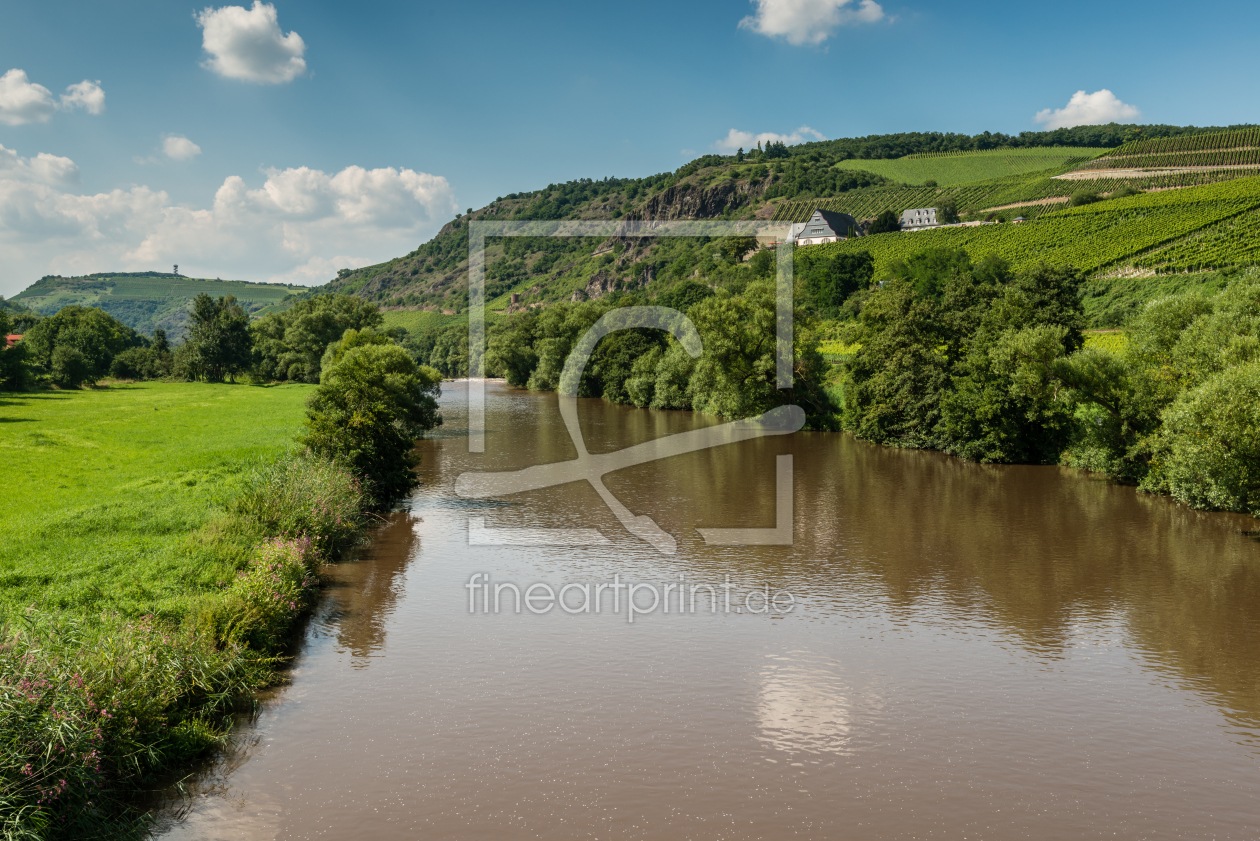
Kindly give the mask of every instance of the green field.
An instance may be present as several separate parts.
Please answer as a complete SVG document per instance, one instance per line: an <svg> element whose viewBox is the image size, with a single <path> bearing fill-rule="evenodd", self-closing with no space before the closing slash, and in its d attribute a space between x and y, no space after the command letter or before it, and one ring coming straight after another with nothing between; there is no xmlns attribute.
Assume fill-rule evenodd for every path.
<svg viewBox="0 0 1260 841"><path fill-rule="evenodd" d="M187 320L187 310L194 297L203 292L215 298L233 294L248 312L256 315L265 309L278 304L289 294L302 290L306 287L227 280L194 278L158 273L127 274L103 273L73 278L44 277L12 299L48 316L71 304L99 307L132 328L149 335L157 328L164 328L173 339L181 336Z"/></svg>
<svg viewBox="0 0 1260 841"><path fill-rule="evenodd" d="M6 550L0 561L0 618L28 606L93 614L108 609L130 616L152 611L178 617L187 598L234 576L235 558L223 558L198 543L193 534L217 516L219 502L235 492L240 474L258 461L292 448L303 421L303 403L312 386L298 385L267 387L189 383L146 383L80 391L0 394L0 454L7 476L0 493L0 543Z"/></svg>
<svg viewBox="0 0 1260 841"><path fill-rule="evenodd" d="M1137 258L1156 260L1157 249L1175 245L1194 234L1229 229L1212 240L1214 265L1242 265L1255 260L1253 239L1241 234L1232 220L1260 207L1260 178L1249 178L1189 189L1143 194L1057 211L1019 225L988 225L973 227L948 227L916 232L899 232L851 239L847 241L806 247L806 260L844 251L870 251L879 270L928 248L964 249L975 258L994 253L1008 260L1018 270L1044 262L1055 265L1071 265L1091 274L1113 267L1131 264Z"/></svg>
<svg viewBox="0 0 1260 841"><path fill-rule="evenodd" d="M891 160L848 160L835 164L837 168L870 172L905 184L922 185L928 180L935 180L940 186L949 186L1069 167L1089 160L1107 150L1099 148L1042 147L955 153L913 155Z"/></svg>

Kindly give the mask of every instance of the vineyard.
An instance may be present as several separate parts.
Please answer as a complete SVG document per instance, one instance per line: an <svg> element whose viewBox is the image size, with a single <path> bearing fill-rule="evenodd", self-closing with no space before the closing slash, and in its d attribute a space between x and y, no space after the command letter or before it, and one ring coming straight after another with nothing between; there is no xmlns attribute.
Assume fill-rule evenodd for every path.
<svg viewBox="0 0 1260 841"><path fill-rule="evenodd" d="M1190 167L1260 166L1260 148L1242 149L1235 148L1226 151L1214 152L1196 152L1154 153L1146 155L1111 157L1091 161L1080 167L1075 171L1085 171L1103 169L1138 169Z"/></svg>
<svg viewBox="0 0 1260 841"><path fill-rule="evenodd" d="M1211 134L1193 135L1132 142L1120 146L1109 152L1108 157L1142 156L1156 154L1195 153L1212 152L1242 148L1260 147L1260 129L1246 129L1248 130Z"/></svg>
<svg viewBox="0 0 1260 841"><path fill-rule="evenodd" d="M1054 265L1072 265L1090 274L1139 258L1156 260L1156 248L1178 246L1194 233L1211 241L1215 260L1232 264L1255 259L1254 236L1248 237L1244 218L1235 224L1209 228L1260 209L1260 179L1251 178L1191 189L1146 194L1047 213L1039 219L1020 224L938 228L920 232L882 234L806 248L802 258L808 261L839 252L866 250L875 258L878 272L885 270L892 261L905 259L928 248L964 249L975 258L994 253L1010 261L1019 270L1044 262ZM1186 261L1194 256L1189 245L1165 259Z"/></svg>
<svg viewBox="0 0 1260 841"><path fill-rule="evenodd" d="M906 209L938 206L944 198L952 198L964 215L972 215L983 209L1056 197L1066 198L1079 191L1107 194L1127 185L1140 190L1191 187L1253 177L1255 172L1247 170L1206 170L1196 172L1149 176L1136 178L1058 178L1025 176L951 188L899 187L873 188L849 193L837 198L812 199L783 202L776 209L773 221L804 222L817 208L848 213L860 220L872 219L886 209L899 214ZM1056 205L1034 206L1018 208L1016 214L1031 218L1060 208Z"/></svg>
<svg viewBox="0 0 1260 841"><path fill-rule="evenodd" d="M1241 265L1252 265L1260 263L1260 208L1247 212L1215 225L1193 232L1187 236L1148 252L1133 262L1134 267L1152 269L1161 273L1214 270Z"/></svg>
<svg viewBox="0 0 1260 841"><path fill-rule="evenodd" d="M847 160L836 164L836 168L869 172L906 184L920 184L933 179L940 185L950 186L1059 169L1086 162L1107 150L1087 148L1041 147L1035 148L1009 149L975 152L919 154L891 160Z"/></svg>

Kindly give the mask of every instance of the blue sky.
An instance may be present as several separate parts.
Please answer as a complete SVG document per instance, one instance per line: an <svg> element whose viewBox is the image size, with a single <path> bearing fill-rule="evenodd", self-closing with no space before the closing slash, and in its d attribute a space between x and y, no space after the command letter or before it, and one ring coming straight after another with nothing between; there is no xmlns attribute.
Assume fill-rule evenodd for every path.
<svg viewBox="0 0 1260 841"><path fill-rule="evenodd" d="M1260 6L1254 3L1080 2L1031 3L828 0L527 4L322 3L277 1L271 5L231 7L149 2L7 4L0 39L0 295L12 295L45 273L165 269L177 261L186 274L323 283L340 267L376 262L409 251L462 208L481 206L501 195L578 177L637 176L675 169L693 155L716 150L731 131L825 138L914 130L1015 132L1039 128L1037 112L1065 108L1076 91L1113 93L1068 110L1065 121L1141 112L1133 121L1200 125L1260 122L1260 75L1240 71L1260 33Z"/></svg>

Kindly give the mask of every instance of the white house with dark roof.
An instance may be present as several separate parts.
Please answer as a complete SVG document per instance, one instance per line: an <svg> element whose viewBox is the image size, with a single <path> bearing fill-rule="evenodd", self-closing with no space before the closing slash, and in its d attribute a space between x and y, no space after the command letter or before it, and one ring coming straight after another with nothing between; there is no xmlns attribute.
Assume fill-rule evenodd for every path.
<svg viewBox="0 0 1260 841"><path fill-rule="evenodd" d="M901 219L902 230L918 230L931 227L936 227L940 225L937 219L937 208L906 209L903 213Z"/></svg>
<svg viewBox="0 0 1260 841"><path fill-rule="evenodd" d="M797 246L801 246L841 241L861 235L857 220L852 216L846 213L816 209L807 222L793 226L789 237Z"/></svg>

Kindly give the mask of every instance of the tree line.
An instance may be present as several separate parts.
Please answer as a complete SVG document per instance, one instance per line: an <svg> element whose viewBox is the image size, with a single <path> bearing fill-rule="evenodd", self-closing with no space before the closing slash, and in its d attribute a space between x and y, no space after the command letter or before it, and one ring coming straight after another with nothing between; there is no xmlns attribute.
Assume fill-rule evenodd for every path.
<svg viewBox="0 0 1260 841"><path fill-rule="evenodd" d="M844 366L842 425L861 438L890 446L936 449L980 462L1058 464L1092 470L1152 492L1168 494L1199 508L1260 514L1260 272L1237 276L1219 295L1193 290L1154 299L1130 322L1123 351L1084 345L1083 274L1072 267L1041 266L1018 274L994 255L975 262L963 251L929 250L893 266L881 283L861 296L860 313L847 336L861 347Z"/></svg>

